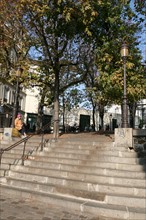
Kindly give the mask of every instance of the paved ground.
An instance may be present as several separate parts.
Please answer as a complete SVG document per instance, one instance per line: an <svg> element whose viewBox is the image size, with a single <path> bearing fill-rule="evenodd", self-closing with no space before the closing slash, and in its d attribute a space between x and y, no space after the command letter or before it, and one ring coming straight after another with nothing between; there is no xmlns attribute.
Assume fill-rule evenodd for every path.
<svg viewBox="0 0 146 220"><path fill-rule="evenodd" d="M83 215L82 213L74 212L70 210L66 210L60 207L57 207L53 205L49 204L44 204L33 201L20 199L6 196L2 196L1 192L0 194L0 220L113 220L115 219L111 219L97 216L92 216L91 214L87 214ZM102 141L113 141L113 136L111 135L104 134L100 135L93 133L90 133L86 134L65 134L59 137L62 138L79 138L84 137L91 138L93 142L93 136L96 140ZM50 138L53 136L49 135L46 135L46 137Z"/></svg>
<svg viewBox="0 0 146 220"><path fill-rule="evenodd" d="M14 198L0 196L0 220L109 220L109 218L100 217L96 216L93 216L90 214L83 215L82 213L75 212L68 210L62 209L64 208L53 206L55 205L38 203L34 201L18 199Z"/></svg>
<svg viewBox="0 0 146 220"><path fill-rule="evenodd" d="M89 139L87 140L91 139L91 141L108 141L106 142L110 141L108 142L114 141L114 134L111 133L107 131L108 132L104 132L101 131L97 132L90 132L76 133L72 133L60 134L59 139L82 139L80 138ZM48 138L53 138L53 134L46 134L45 137Z"/></svg>

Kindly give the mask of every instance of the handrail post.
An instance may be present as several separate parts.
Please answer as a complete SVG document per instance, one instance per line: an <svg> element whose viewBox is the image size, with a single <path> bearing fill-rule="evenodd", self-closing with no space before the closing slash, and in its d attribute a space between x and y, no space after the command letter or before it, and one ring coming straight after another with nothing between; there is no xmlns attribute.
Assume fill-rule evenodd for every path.
<svg viewBox="0 0 146 220"><path fill-rule="evenodd" d="M25 149L27 140L31 138L33 135L30 135L25 138L11 145L7 148L3 149L2 147L0 150L0 164L1 166L1 162L3 153L12 149L20 144L24 142L24 145L22 157L22 165L24 165L25 153ZM44 145L43 141L44 139L44 133L45 128L46 128L51 124L49 123L45 125L45 127L44 125L42 129L39 130L42 131L43 131L42 135L41 146L41 151L43 151Z"/></svg>
<svg viewBox="0 0 146 220"><path fill-rule="evenodd" d="M44 129L42 132L41 145L41 151L43 151L44 145L43 147L44 143Z"/></svg>
<svg viewBox="0 0 146 220"><path fill-rule="evenodd" d="M2 154L4 153L4 149L2 147L0 150L0 164L1 166Z"/></svg>
<svg viewBox="0 0 146 220"><path fill-rule="evenodd" d="M25 153L25 151L27 139L24 141L23 153L22 156L22 163L21 163L23 167L24 165Z"/></svg>

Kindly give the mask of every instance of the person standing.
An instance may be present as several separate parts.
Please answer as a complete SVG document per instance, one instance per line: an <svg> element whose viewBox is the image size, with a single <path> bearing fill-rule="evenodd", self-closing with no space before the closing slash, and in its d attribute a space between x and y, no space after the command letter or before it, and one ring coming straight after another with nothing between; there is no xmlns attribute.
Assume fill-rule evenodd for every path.
<svg viewBox="0 0 146 220"><path fill-rule="evenodd" d="M15 127L19 132L22 136L23 138L23 136L26 137L25 127L23 121L22 122L22 117L20 113L19 112L16 118L14 123Z"/></svg>

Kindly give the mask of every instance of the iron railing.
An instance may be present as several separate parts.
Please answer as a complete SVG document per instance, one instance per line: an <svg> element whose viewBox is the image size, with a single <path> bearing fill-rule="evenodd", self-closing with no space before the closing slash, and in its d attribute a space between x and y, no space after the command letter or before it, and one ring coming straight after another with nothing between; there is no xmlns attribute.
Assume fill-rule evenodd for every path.
<svg viewBox="0 0 146 220"><path fill-rule="evenodd" d="M5 152L9 151L19 145L23 143L24 143L22 155L20 159L22 160L21 163L23 166L24 164L24 162L27 157L26 150L26 145L28 140L36 134L32 134L30 135L29 135L26 137L20 140L15 143L4 149L5 148L0 148L0 164L1 166L2 156L4 153ZM46 143L46 140L44 140L44 132L50 125L50 123L47 124L40 129L37 133L37 134L41 134L41 141L39 146L41 151L43 151L44 147Z"/></svg>

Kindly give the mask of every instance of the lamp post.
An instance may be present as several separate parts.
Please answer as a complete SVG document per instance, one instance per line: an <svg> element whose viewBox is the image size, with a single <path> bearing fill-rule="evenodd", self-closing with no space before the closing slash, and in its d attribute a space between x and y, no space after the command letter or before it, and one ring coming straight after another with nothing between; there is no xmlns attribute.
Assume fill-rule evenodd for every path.
<svg viewBox="0 0 146 220"><path fill-rule="evenodd" d="M112 131L112 114L109 115L110 119L110 131Z"/></svg>
<svg viewBox="0 0 146 220"><path fill-rule="evenodd" d="M127 101L127 90L126 86L127 88L126 81L126 62L128 54L128 47L126 43L123 43L121 49L121 56L123 60L124 66L124 89L123 100L123 104L122 119L122 128L127 128L128 126L128 116Z"/></svg>
<svg viewBox="0 0 146 220"><path fill-rule="evenodd" d="M16 86L14 100L13 112L12 117L11 127L14 127L14 122L17 114L18 108L18 104L19 100L18 102L19 96L19 78L21 74L23 71L23 70L20 66L16 71Z"/></svg>
<svg viewBox="0 0 146 220"><path fill-rule="evenodd" d="M3 117L4 109L2 101L0 99L0 128L4 127L3 126Z"/></svg>

